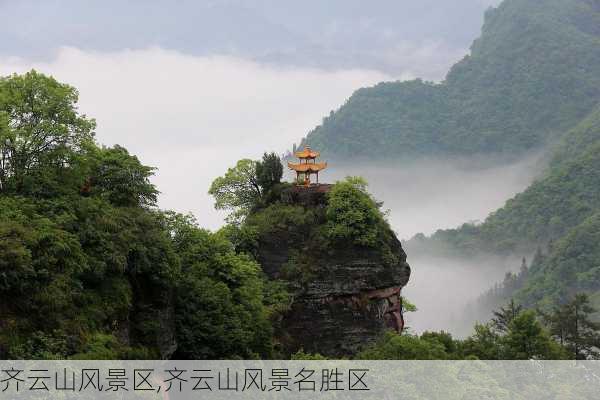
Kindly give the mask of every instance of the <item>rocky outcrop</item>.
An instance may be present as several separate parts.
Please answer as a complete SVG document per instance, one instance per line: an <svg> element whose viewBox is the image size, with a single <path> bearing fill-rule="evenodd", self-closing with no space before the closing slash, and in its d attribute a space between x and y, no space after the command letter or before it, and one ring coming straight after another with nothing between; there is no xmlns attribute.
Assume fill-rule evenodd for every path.
<svg viewBox="0 0 600 400"><path fill-rule="evenodd" d="M371 343L386 329L401 331L404 326L402 314L401 291L409 280L410 268L406 261L406 255L395 235L391 231L385 236L390 238L387 248L391 251L385 252L378 248L371 248L345 243L324 247L314 240L313 232L321 227L318 218L314 226L281 226L259 238L258 258L264 270L270 277L288 280L293 291L293 301L289 310L283 318L277 335L285 353L294 353L300 349L312 353L318 353L331 357L348 356L354 354L367 344ZM293 187L282 192L281 201L287 204L300 206L316 211L317 216L326 205L330 185L322 185L307 188ZM289 273L290 264L300 264L306 273L294 275Z"/></svg>

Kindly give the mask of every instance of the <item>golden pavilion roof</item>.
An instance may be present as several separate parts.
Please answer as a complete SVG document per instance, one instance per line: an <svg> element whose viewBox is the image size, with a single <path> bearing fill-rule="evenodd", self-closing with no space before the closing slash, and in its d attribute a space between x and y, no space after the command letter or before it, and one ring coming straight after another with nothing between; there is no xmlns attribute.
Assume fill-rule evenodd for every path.
<svg viewBox="0 0 600 400"><path fill-rule="evenodd" d="M319 157L320 153L316 151L314 151L308 146L306 146L303 151L295 152L295 156L298 158L303 159L308 159L306 158L313 159Z"/></svg>
<svg viewBox="0 0 600 400"><path fill-rule="evenodd" d="M293 170L297 172L317 172L326 168L327 167L327 163L326 162L320 163L292 163L288 162L288 167Z"/></svg>

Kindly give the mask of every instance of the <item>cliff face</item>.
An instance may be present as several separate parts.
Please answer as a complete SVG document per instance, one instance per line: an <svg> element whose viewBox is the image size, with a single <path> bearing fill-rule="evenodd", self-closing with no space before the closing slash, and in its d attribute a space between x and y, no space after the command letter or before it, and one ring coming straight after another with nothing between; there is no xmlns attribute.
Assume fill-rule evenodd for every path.
<svg viewBox="0 0 600 400"><path fill-rule="evenodd" d="M257 256L269 278L288 280L293 296L293 303L281 322L278 337L285 353L293 353L302 348L307 352L336 357L355 354L361 347L373 341L386 329L401 331L404 326L400 293L409 280L410 268L400 243L387 224L383 225L382 237L386 237L385 252L380 248L356 245L352 241L323 243L321 232L326 226L325 209L331 184L308 188L294 187L283 190L280 200L283 206L297 213L307 212L311 217L298 223L274 223L275 227L258 237Z"/></svg>

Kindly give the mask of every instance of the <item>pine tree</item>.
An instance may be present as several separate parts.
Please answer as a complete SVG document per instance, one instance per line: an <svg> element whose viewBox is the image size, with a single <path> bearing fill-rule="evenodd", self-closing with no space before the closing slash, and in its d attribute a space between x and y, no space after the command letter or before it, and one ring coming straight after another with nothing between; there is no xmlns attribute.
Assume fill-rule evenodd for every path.
<svg viewBox="0 0 600 400"><path fill-rule="evenodd" d="M500 310L493 312L494 317L492 320L493 325L497 331L502 332L507 332L510 324L518 315L522 311L523 307L515 303L511 297L510 303L505 307L501 307Z"/></svg>
<svg viewBox="0 0 600 400"><path fill-rule="evenodd" d="M548 333L537 320L535 314L532 310L527 310L518 313L507 326L506 336L502 337L503 347L503 358L515 360L520 359L560 359L564 357L564 350L557 343L553 341Z"/></svg>
<svg viewBox="0 0 600 400"><path fill-rule="evenodd" d="M274 153L264 153L262 160L256 163L256 174L258 183L264 193L268 192L272 187L280 182L283 175L283 168L280 157Z"/></svg>
<svg viewBox="0 0 600 400"><path fill-rule="evenodd" d="M566 319L565 341L566 347L572 354L575 359L598 359L600 356L599 347L600 349L600 324L593 322L589 316L597 311L589 303L589 297L585 294L581 293L576 295L571 302L563 306L558 316Z"/></svg>
<svg viewBox="0 0 600 400"><path fill-rule="evenodd" d="M526 277L528 273L528 269L527 260L525 257L523 257L521 266L519 274L519 279L522 280Z"/></svg>
<svg viewBox="0 0 600 400"><path fill-rule="evenodd" d="M564 307L560 307L556 306L551 313L546 313L540 310L537 311L541 315L545 325L549 330L552 337L559 342L561 346L565 346L565 341L567 336L568 320L569 319Z"/></svg>
<svg viewBox="0 0 600 400"><path fill-rule="evenodd" d="M569 302L559 307L555 307L552 313L540 313L553 338L555 338L560 344L564 346L574 359L598 359L600 356L600 324L594 322L590 319L590 315L596 311L589 303L589 297L585 294L578 294Z"/></svg>

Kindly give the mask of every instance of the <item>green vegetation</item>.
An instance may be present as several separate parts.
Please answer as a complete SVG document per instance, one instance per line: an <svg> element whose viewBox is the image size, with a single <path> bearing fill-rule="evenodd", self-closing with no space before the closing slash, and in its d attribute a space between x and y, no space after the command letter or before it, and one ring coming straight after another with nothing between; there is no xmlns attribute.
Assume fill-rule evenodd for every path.
<svg viewBox="0 0 600 400"><path fill-rule="evenodd" d="M358 355L358 359L413 360L444 360L477 359L491 360L500 359L516 360L537 359L567 359L567 351L551 338L548 332L537 319L534 311L525 311L518 314L510 323L505 333L496 331L489 325L477 325L473 335L464 340L453 339L449 333L443 332L424 332L421 336L407 334L399 335L395 333L389 332L376 343L366 349Z"/></svg>
<svg viewBox="0 0 600 400"><path fill-rule="evenodd" d="M537 313L533 310L527 310L512 301L507 305L494 313L495 317L488 324L476 324L473 335L463 340L454 339L448 332L425 332L419 336L408 334L399 335L390 331L381 337L379 341L368 347L358 355L358 359L426 360L452 359L511 360L540 359L597 359L600 355L597 350L600 343L600 325L590 321L590 315L595 311L585 294L578 294L570 302L556 307L551 313Z"/></svg>
<svg viewBox="0 0 600 400"><path fill-rule="evenodd" d="M383 262L391 265L396 261L390 246L390 239L394 234L380 209L381 204L377 203L366 190L366 184L361 178L350 177L345 180L337 182L323 198L323 204L308 207L292 202L288 202L279 195L288 184L275 185L251 206L253 210L239 227L230 226L225 230L238 251L256 256L259 245L269 245L270 238L276 237L286 243L284 248L289 249L291 256L281 271L283 279L304 283L327 271L321 271L320 266L323 260L319 255L323 253L329 254L336 249L362 248L375 250L382 258Z"/></svg>
<svg viewBox="0 0 600 400"><path fill-rule="evenodd" d="M597 235L600 206L600 70L600 8L593 2L582 0L507 0L486 13L481 35L472 45L470 54L452 68L442 83L420 81L383 83L356 91L340 109L331 113L303 141L331 157L378 159L418 158L425 156L459 156L496 153L518 157L546 146L551 149L549 166L540 178L480 224L466 224L456 229L440 230L429 238L419 235L406 244L410 254L441 252L445 255L464 257L487 254L528 256L538 250L527 274L509 275L502 285L481 298L487 311L514 297L527 306L538 306L546 309L566 301L572 293L583 291L592 294L594 305L600 305L599 288L600 242Z"/></svg>
<svg viewBox="0 0 600 400"><path fill-rule="evenodd" d="M540 248L528 275L508 276L502 286L482 298L488 310L515 296L523 304L547 308L562 302L573 292L598 293L599 242L595 234L600 206L600 99L600 30L600 9L592 2L581 0L507 0L486 13L481 37L473 43L470 54L453 67L444 81L438 84L419 80L407 82L384 83L358 90L340 109L326 117L303 141L332 157L380 159L416 158L424 156L459 156L477 153L499 153L516 157L548 145L552 150L549 166L543 175L526 190L509 201L480 224L466 224L456 229L440 230L429 238L419 235L406 244L411 254L438 252L459 257L488 254L528 256ZM600 304L600 297L593 296L594 304Z"/></svg>
<svg viewBox="0 0 600 400"><path fill-rule="evenodd" d="M181 260L183 278L177 288L178 292L175 314L178 349L173 357L189 359L242 358L255 358L271 355L271 339L272 331L269 319L269 311L263 301L264 286L259 265L247 256L236 254L230 242L223 236L199 229L192 219L175 215L170 222L169 228L172 232L175 249Z"/></svg>
<svg viewBox="0 0 600 400"><path fill-rule="evenodd" d="M280 158L274 153L265 153L261 162L248 159L239 160L234 168L229 168L224 176L216 178L211 185L209 192L215 199L215 208L230 211L229 222L240 222L255 208L264 200L262 195L267 195L280 183L283 173L283 168Z"/></svg>
<svg viewBox="0 0 600 400"><path fill-rule="evenodd" d="M330 157L401 158L414 158L424 155L470 155L474 153L500 153L518 155L551 142L575 125L600 102L600 53L598 49L600 42L600 12L595 3L584 0L506 0L496 8L487 11L481 37L472 44L470 54L452 68L443 82L438 84L418 80L407 82L383 83L356 91L341 108L324 119L322 124L309 133L303 142L321 150Z"/></svg>
<svg viewBox="0 0 600 400"><path fill-rule="evenodd" d="M378 236L387 232L382 226L387 226L379 207L366 190L366 182L360 178L352 177L345 181L339 182L329 191L327 207L325 211L327 219L327 236L334 241L350 241L359 245L373 247L385 241Z"/></svg>
<svg viewBox="0 0 600 400"><path fill-rule="evenodd" d="M266 358L278 355L273 333L281 314L288 309L290 301L286 282L267 280L255 258L256 242L266 233L292 226L310 231L321 248L339 240L375 248L391 233L378 204L365 192L365 183L353 178L334 185L323 206L315 208L283 203L281 193L289 184L281 183L282 165L278 155L265 153L261 161L241 160L222 177L216 179L211 188L217 207L231 210L233 222L215 234L199 228L193 217L156 209L157 191L150 181L153 171L122 147L99 147L94 140L94 121L78 113L76 89L34 71L0 79L0 321L0 355L4 358L73 358L82 359L175 357L183 359Z"/></svg>
<svg viewBox="0 0 600 400"><path fill-rule="evenodd" d="M589 297L585 294L577 294L572 301L560 306L555 306L552 313L542 313L543 317L550 331L551 335L563 345L570 354L572 358L579 359L587 359L591 358L598 359L600 356L600 324L596 323L591 320L591 314L596 311L589 303Z"/></svg>
<svg viewBox="0 0 600 400"><path fill-rule="evenodd" d="M264 192L270 191L275 185L279 184L283 175L283 166L280 157L273 153L264 153L262 160L257 162L256 167L256 174L258 183Z"/></svg>
<svg viewBox="0 0 600 400"><path fill-rule="evenodd" d="M483 308L489 309L512 297L527 305L534 305L547 309L555 304L564 302L574 292L596 293L600 288L598 267L600 261L600 144L597 140L600 135L600 113L596 109L575 128L569 132L557 146L546 174L523 192L508 201L505 206L493 213L480 225L466 224L457 229L440 230L429 238L421 236L413 238L407 245L413 253L430 249L441 249L447 254L471 254L483 253L506 254L529 254L535 251L536 255L527 269L517 276L509 277L500 286L481 298L480 303Z"/></svg>
<svg viewBox="0 0 600 400"><path fill-rule="evenodd" d="M123 147L103 148L94 142L94 121L77 113L77 90L32 70L30 73L0 78L0 255L0 357L5 358L144 358L181 357L236 358L269 357L272 351L271 320L279 310L273 304L286 296L283 289L265 281L258 265L246 255L238 254L223 234L214 234L200 229L191 218L155 209L157 190L149 181L153 168L144 166Z"/></svg>
<svg viewBox="0 0 600 400"><path fill-rule="evenodd" d="M258 203L262 193L258 181L256 170L257 162L247 159L243 159L238 161L235 167L229 169L225 175L214 180L210 188L209 192L215 199L215 209L229 210L231 213L229 217L230 221L240 220L248 214L253 206Z"/></svg>
<svg viewBox="0 0 600 400"><path fill-rule="evenodd" d="M532 263L529 276L523 288L513 294L525 304L536 304L544 308L548 308L557 303L562 303L574 292L597 293L600 289L600 270L599 266L600 256L600 214L595 214L576 227L561 239L551 244L548 253L540 255Z"/></svg>
<svg viewBox="0 0 600 400"><path fill-rule="evenodd" d="M200 228L192 217L156 209L158 191L150 182L154 169L144 165L123 147L101 147L94 139L95 121L78 112L76 89L34 71L0 79L0 357L5 358L266 358L280 355L273 334L290 301L289 292L325 273L316 254L352 256L350 249L364 249L388 265L394 265L393 235L379 204L367 193L365 182L355 177L334 184L320 203L307 208L284 199L290 185L281 182L283 168L278 155L265 153L261 160L242 159L209 187L217 208L229 211L230 224L215 234ZM481 38L473 44L471 54L452 68L445 81L439 84L419 81L386 83L358 91L304 141L334 156L416 157L424 155L487 153L521 154L550 143L554 151L545 175L482 222L414 238L408 245L416 250L439 248L454 254L536 254L529 266L524 262L519 274L508 273L503 283L481 298L488 305L510 304L499 309L488 324L478 324L469 338L458 341L446 332L428 332L418 335L389 333L358 355L365 359L506 359L597 358L600 341L595 306L600 304L600 131L600 8L585 0L508 0L487 13ZM289 257L281 272L282 281L267 280L257 260L257 249L275 235L289 245ZM323 359L299 350L294 359ZM416 310L408 301L405 311Z"/></svg>
<svg viewBox="0 0 600 400"><path fill-rule="evenodd" d="M491 290L478 300L481 310L489 310L513 297L523 304L548 309L554 305L563 303L573 292L597 293L600 289L598 266L600 262L600 145L600 113L597 108L573 129L569 131L555 147L548 169L543 176L492 214L481 225L465 224L458 229L440 230L428 238L420 235L412 239L407 246L413 254L435 249L449 255L500 254L535 255L529 267L525 266L518 275L509 274L502 284ZM599 298L593 297L594 305L600 305Z"/></svg>
<svg viewBox="0 0 600 400"><path fill-rule="evenodd" d="M546 176L535 182L523 192L506 202L505 206L493 213L480 225L466 224L457 229L441 230L435 233L429 240L451 250L457 250L464 254L472 254L481 251L504 254L521 252L526 253L540 246L545 247L547 243L561 238L600 210L600 144L586 148L582 154L572 160L559 162L547 172ZM418 246L418 237L413 243Z"/></svg>

